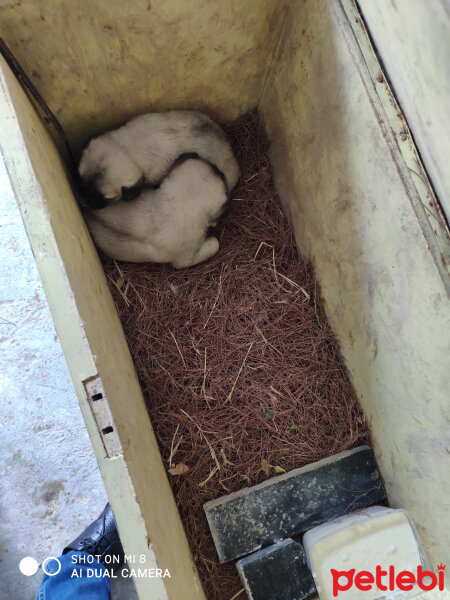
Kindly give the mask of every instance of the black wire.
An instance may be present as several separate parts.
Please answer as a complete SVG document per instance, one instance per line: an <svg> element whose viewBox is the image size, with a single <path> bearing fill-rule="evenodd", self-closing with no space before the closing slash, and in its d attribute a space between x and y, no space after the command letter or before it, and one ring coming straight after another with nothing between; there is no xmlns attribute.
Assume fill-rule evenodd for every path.
<svg viewBox="0 0 450 600"><path fill-rule="evenodd" d="M0 36L0 53L4 58L26 93L30 94L37 104L43 113L43 118L47 125L53 125L58 134L61 138L63 142L69 158L76 174L77 168L77 164L72 153L71 149L62 127L57 119L44 100L7 45L4 40Z"/></svg>

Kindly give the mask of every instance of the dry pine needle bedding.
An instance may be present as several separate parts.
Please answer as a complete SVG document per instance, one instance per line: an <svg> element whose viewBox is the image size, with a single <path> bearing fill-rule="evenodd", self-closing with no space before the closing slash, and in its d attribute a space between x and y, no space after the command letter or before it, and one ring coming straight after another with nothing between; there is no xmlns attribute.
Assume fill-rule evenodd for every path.
<svg viewBox="0 0 450 600"><path fill-rule="evenodd" d="M368 430L340 356L338 344L326 320L311 262L298 256L292 231L273 186L264 133L256 114L249 114L226 128L243 173L233 193L232 212L214 231L220 242L220 251L209 263L176 272L166 265L118 263L104 258L104 266L140 380L162 456L208 600L229 600L242 589L234 564L219 565L202 506L207 501L368 441Z"/></svg>

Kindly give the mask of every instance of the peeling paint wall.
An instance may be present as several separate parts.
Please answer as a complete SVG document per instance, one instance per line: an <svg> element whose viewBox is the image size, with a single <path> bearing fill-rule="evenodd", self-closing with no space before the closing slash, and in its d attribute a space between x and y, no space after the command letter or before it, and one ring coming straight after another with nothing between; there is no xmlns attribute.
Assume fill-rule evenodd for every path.
<svg viewBox="0 0 450 600"><path fill-rule="evenodd" d="M392 85L397 95L447 218L450 221L450 171L448 167L450 152L450 6L448 0L435 0L427 2L422 0L397 0L378 2L371 0L358 0L364 18L386 68Z"/></svg>
<svg viewBox="0 0 450 600"><path fill-rule="evenodd" d="M193 108L207 111L221 121L233 120L257 104L276 45L289 0L226 0L198 0L194 3L177 0L129 0L125 2L79 2L75 0L38 0L0 8L0 33L51 109L60 121L69 139L77 149L91 134L113 127L142 112L180 108Z"/></svg>
<svg viewBox="0 0 450 600"><path fill-rule="evenodd" d="M337 333L350 374L372 429L374 447L392 505L409 508L417 522L434 564L450 560L450 484L448 476L450 461L449 393L450 309L442 277L431 254L415 209L415 189L400 153L343 8L339 1L293 0L280 45L260 106L272 141L271 154L277 186L292 215L299 247L314 258L330 322Z"/></svg>

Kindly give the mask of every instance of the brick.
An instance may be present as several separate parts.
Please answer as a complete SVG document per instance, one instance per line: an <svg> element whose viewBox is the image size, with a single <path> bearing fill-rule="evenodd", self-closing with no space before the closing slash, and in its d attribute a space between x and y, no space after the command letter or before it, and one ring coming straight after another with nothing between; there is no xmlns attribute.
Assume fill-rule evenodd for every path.
<svg viewBox="0 0 450 600"><path fill-rule="evenodd" d="M386 497L372 451L368 446L360 446L268 480L256 486L242 490L206 503L204 508L220 561L226 562L253 552L276 542L301 533L317 525L345 514L376 503Z"/></svg>
<svg viewBox="0 0 450 600"><path fill-rule="evenodd" d="M313 579L306 562L305 552L301 544L291 539L287 539L256 552L238 561L236 566L247 594L250 600L303 600L317 591Z"/></svg>

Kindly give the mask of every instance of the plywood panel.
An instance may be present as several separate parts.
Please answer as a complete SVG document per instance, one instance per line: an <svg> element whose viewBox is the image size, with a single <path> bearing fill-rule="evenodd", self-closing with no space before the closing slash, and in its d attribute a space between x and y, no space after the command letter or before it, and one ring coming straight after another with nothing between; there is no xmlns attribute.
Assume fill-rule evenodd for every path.
<svg viewBox="0 0 450 600"><path fill-rule="evenodd" d="M77 147L91 134L112 127L139 113L172 108L193 108L205 110L221 121L231 120L257 105L276 44L289 0L198 0L194 2L179 0L144 0L79 2L75 0L40 0L36 2L25 1L16 5L0 7L0 32L62 125L70 141Z"/></svg>
<svg viewBox="0 0 450 600"><path fill-rule="evenodd" d="M330 321L340 340L342 351L356 389L371 426L376 454L392 505L411 509L434 563L450 560L449 480L448 475L450 445L449 394L450 308L446 291L448 278L432 247L431 231L421 216L417 192L407 168L348 19L339 1L293 0L279 49L260 104L272 143L271 154L277 187L293 218L299 248L314 259Z"/></svg>
<svg viewBox="0 0 450 600"><path fill-rule="evenodd" d="M136 585L141 598L162 600L183 598L197 600L204 598L162 462L133 365L113 301L108 289L103 270L67 181L62 162L49 136L5 62L0 59L0 146L33 250L64 353L118 525L126 553L145 557L145 562L135 567L169 569L171 577L163 580L149 577L137 578ZM114 446L113 458L107 456L90 407L83 382L100 376L121 444Z"/></svg>
<svg viewBox="0 0 450 600"><path fill-rule="evenodd" d="M448 166L450 154L450 113L449 109L450 89L450 6L447 0L434 0L428 3L421 0L395 0L380 2L369 0L358 0L366 23L382 59L390 79L412 131L426 167L433 183L448 220L450 220L450 170Z"/></svg>

